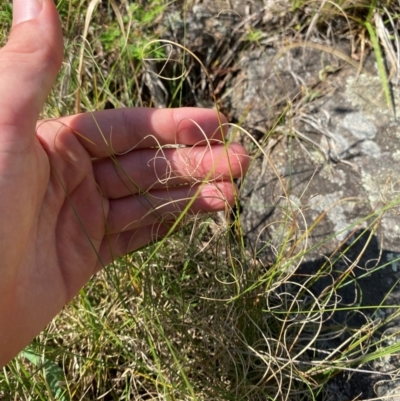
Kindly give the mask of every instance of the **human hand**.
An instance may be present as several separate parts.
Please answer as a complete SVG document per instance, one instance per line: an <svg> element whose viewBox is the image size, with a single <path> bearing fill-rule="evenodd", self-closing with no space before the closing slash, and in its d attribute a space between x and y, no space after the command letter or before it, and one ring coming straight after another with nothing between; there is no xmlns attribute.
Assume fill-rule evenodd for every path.
<svg viewBox="0 0 400 401"><path fill-rule="evenodd" d="M60 119L36 122L60 67L63 55L62 36L58 15L52 0L14 0L14 20L9 42L0 51L0 251L2 257L0 268L0 366L4 365L37 335L44 327L97 271L117 257L133 251L167 234L178 212L186 206L194 194L199 193L191 205L191 213L219 211L234 203L235 191L230 179L241 176L248 167L246 152L240 145L232 145L227 149L221 143L222 136L219 120L227 121L214 111L198 109L123 109L71 116ZM176 143L188 147L160 149L155 146ZM212 139L208 141L196 124ZM210 179L215 183L201 184L204 179Z"/></svg>

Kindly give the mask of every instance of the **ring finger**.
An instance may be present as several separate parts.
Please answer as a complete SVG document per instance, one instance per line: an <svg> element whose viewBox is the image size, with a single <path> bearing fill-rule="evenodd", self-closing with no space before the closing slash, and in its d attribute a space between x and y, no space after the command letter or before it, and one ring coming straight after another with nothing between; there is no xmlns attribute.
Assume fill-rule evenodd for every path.
<svg viewBox="0 0 400 401"><path fill-rule="evenodd" d="M223 210L228 206L232 206L234 202L236 190L235 186L229 183L218 182L213 184L198 184L191 187L185 186L153 191L145 194L138 194L110 201L110 208L107 221L107 230L108 234L113 234L162 223L176 220L189 204L188 215L194 215L200 213L214 212L219 210Z"/></svg>

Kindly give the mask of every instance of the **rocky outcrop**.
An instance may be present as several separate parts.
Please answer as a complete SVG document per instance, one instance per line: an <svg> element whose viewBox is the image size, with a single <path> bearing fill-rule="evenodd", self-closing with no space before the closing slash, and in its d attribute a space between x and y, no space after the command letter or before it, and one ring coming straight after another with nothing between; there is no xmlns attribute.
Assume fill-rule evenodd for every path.
<svg viewBox="0 0 400 401"><path fill-rule="evenodd" d="M273 263L276 257L286 253L290 256L301 254L293 272L301 279L304 275L312 276L329 261L333 270L332 277L340 277L353 263L352 275L361 277L357 291L347 286L337 294L345 305L354 302L363 306L396 305L400 304L400 295L396 284L400 277L400 127L395 115L396 110L387 103L373 58L369 58L362 73L330 54L326 55L317 50L303 49L292 50L278 59L276 49L245 53L239 63L243 69L232 84L234 89L228 100L234 116L239 122L248 109L244 126L257 137L269 139L259 141L262 149L242 185L242 207L241 220L246 236L248 249L265 263ZM400 380L388 380L388 373L400 368L398 358L391 355L385 363L375 361L371 366L363 365L364 370L374 369L375 374L344 374L336 377L324 387L324 400L350 400L362 394L361 400L381 396L396 401ZM347 315L336 314L334 320L359 328L365 323ZM312 290L321 294L329 283L319 279ZM392 99L395 106L400 106L400 89L393 86ZM399 330L399 319L395 319L385 328L393 333ZM387 318L394 311L383 307L380 318Z"/></svg>
<svg viewBox="0 0 400 401"><path fill-rule="evenodd" d="M236 134L249 147L254 159L248 174L241 183L241 221L248 251L266 270L279 258L300 256L287 268L293 279L301 282L304 277L311 277L328 263L330 280L350 273L357 284L338 289L337 298L345 305L358 305L368 308L363 316L375 322L392 315L400 301L397 282L400 278L400 125L396 115L400 102L400 88L393 83L390 100L385 95L373 54L369 54L359 68L360 55L354 54L349 43L308 39L300 43L284 36L284 25L296 26L296 13L289 13L288 1L204 1L196 0L186 14L189 30L183 32L183 20L173 20L170 38L182 43L182 38L209 70L220 105L232 120L248 131L249 136ZM337 375L325 384L321 399L334 401L383 397L395 401L400 383L392 373L400 368L397 355L390 355L384 360L377 359L370 364L354 365L364 373L352 371ZM337 322L353 331L367 323L355 310L351 315L337 312L327 323L326 331ZM316 338L315 347L322 349L333 349L349 338L345 335L330 342ZM330 283L323 277L310 288L316 296L324 292ZM380 330L391 334L399 331L400 323L396 318ZM248 25L260 27L256 43L249 37ZM206 78L202 77L198 87L206 88Z"/></svg>

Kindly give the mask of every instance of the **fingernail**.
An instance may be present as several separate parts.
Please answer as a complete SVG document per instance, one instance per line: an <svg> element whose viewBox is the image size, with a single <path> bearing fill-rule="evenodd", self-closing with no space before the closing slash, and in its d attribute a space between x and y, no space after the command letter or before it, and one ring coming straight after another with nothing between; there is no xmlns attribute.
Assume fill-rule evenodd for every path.
<svg viewBox="0 0 400 401"><path fill-rule="evenodd" d="M42 10L43 0L13 0L13 26L14 26L23 22L37 18L41 11Z"/></svg>

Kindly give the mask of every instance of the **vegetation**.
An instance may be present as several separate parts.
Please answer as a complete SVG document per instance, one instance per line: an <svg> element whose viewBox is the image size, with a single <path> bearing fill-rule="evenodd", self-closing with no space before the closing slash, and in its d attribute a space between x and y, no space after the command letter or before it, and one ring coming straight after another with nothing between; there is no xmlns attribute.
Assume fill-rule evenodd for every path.
<svg viewBox="0 0 400 401"><path fill-rule="evenodd" d="M391 314L382 314L385 304L364 307L359 282L363 276L353 274L363 247L372 241L381 217L400 205L398 197L348 228L353 236L346 246L333 252L317 272L296 277L295 273L310 252L306 239L321 222L323 216L301 231L294 222L301 219L301 212L288 203L286 221L280 222L271 241L262 245L246 244L241 225L240 206L224 215L190 218L191 222L173 236L116 262L95 277L34 342L0 373L0 400L310 400L325 399L325 384L344 370L350 374L369 374L371 362L399 353L398 332L385 332L388 323L400 315L398 305L390 305ZM358 63L367 49L375 52L388 107L393 107L390 86L391 75L400 70L397 30L400 8L394 1L335 0L335 1L278 0L267 23L261 17L244 20L237 16L237 29L243 33L230 54L227 47L207 60L207 54L192 53L186 34L192 28L186 24L186 16L193 6L192 1L139 0L134 2L111 0L58 0L65 36L65 61L57 83L44 111L45 117L56 117L69 113L117 107L211 105L229 113L219 95L227 83L241 49L263 48L263 43L276 36L275 46L281 49L297 40L307 44L330 33L347 40L350 46L349 62ZM263 145L280 131L274 128L293 118L290 98L276 114L276 118L262 136L254 136L244 130L246 115L236 123L230 138L240 140L248 146L252 159L268 156ZM11 8L3 2L0 6L0 43L4 43L11 23ZM345 305L340 299L343 288L352 287L359 295ZM182 42L174 45L168 34L172 24L180 26ZM336 267L336 263L350 253L353 261L343 275ZM387 264L400 262L395 258L390 262L380 261L364 275L378 274ZM376 12L389 33L384 46L381 26L377 23ZM347 323L357 315L362 315L363 323L354 327ZM383 60L388 45L398 58ZM304 92L304 99L310 99L310 92Z"/></svg>

